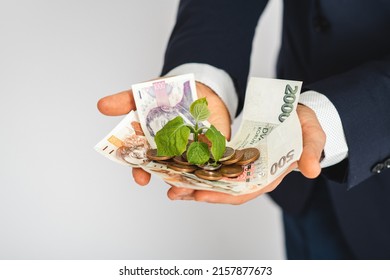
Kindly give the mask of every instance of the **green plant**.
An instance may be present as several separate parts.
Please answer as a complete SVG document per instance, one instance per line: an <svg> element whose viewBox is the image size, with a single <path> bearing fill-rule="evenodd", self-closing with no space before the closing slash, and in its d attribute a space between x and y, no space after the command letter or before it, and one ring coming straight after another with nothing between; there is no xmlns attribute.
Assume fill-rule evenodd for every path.
<svg viewBox="0 0 390 280"><path fill-rule="evenodd" d="M204 164L210 161L212 154L212 163L216 163L224 154L226 146L226 138L212 125L208 128L199 126L200 122L207 120L210 115L206 98L200 98L192 103L190 106L190 112L196 122L194 126L185 123L182 117L178 116L171 120L160 130L156 133L155 140L157 147L157 156L180 156L187 150L187 159L189 163L200 165ZM203 134L211 143L211 149L206 143L199 141L199 135ZM193 142L191 142L187 149L188 142L191 134L193 134Z"/></svg>

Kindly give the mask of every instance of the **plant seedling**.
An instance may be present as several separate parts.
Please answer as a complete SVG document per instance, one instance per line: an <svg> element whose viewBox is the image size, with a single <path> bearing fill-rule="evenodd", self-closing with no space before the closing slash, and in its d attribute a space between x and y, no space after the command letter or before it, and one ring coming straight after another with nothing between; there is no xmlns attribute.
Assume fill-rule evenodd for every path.
<svg viewBox="0 0 390 280"><path fill-rule="evenodd" d="M167 122L164 127L157 132L154 140L155 140L157 147L157 156L180 156L187 150L187 159L189 163L200 165L210 162L211 154L213 159L213 163L216 163L224 154L226 147L226 138L212 125L209 127L200 127L199 123L208 119L210 115L206 98L199 98L190 105L190 113L195 121L195 125L193 126L186 123L180 115ZM211 144L210 150L207 143L199 141L199 135L203 135L208 139ZM191 142L187 149L188 142L191 134L193 135L193 142Z"/></svg>

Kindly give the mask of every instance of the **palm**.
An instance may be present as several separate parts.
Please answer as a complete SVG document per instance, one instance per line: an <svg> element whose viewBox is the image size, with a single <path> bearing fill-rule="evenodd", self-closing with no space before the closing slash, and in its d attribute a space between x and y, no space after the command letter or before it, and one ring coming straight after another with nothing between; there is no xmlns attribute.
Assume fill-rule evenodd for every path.
<svg viewBox="0 0 390 280"><path fill-rule="evenodd" d="M206 97L208 104L211 113L208 121L216 127L227 139L230 139L231 131L231 125L229 114L227 109L223 101L208 87L198 82L196 86L197 90L198 98Z"/></svg>

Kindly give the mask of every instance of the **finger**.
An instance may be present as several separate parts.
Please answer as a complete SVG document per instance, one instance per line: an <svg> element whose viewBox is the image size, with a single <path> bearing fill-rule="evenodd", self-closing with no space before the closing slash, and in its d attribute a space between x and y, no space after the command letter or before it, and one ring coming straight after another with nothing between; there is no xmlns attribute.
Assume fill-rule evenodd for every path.
<svg viewBox="0 0 390 280"><path fill-rule="evenodd" d="M225 204L240 205L253 199L263 193L263 189L256 192L249 194L235 196L228 194L224 193L212 192L214 191L200 190L202 191L197 191L194 195L194 200L201 202L204 202L220 204Z"/></svg>
<svg viewBox="0 0 390 280"><path fill-rule="evenodd" d="M111 116L123 115L128 113L132 110L136 110L136 107L132 92L131 90L127 90L119 93L104 97L98 101L97 106L99 110L101 113L106 115Z"/></svg>
<svg viewBox="0 0 390 280"><path fill-rule="evenodd" d="M249 201L265 193L267 193L273 190L278 186L285 176L297 167L297 163L295 162L289 166L286 171L283 172L279 177L269 184L263 188L258 191L248 194L236 196L224 193L220 193L211 191L196 191L194 194L194 200L199 201L213 203L219 203L236 205L240 205Z"/></svg>
<svg viewBox="0 0 390 280"><path fill-rule="evenodd" d="M150 181L151 175L145 171L141 168L133 168L132 170L132 174L135 181L138 185L143 186L147 185Z"/></svg>
<svg viewBox="0 0 390 280"><path fill-rule="evenodd" d="M320 160L325 144L326 136L314 112L309 108L305 106L298 106L298 113L301 123L302 127L303 149L301 157L298 163L300 170L305 177L310 178L314 178L318 176L321 171Z"/></svg>
<svg viewBox="0 0 390 280"><path fill-rule="evenodd" d="M182 188L171 185L171 188L168 190L167 195L169 199L174 200L193 200L194 198L193 194L195 193L195 190L187 188Z"/></svg>

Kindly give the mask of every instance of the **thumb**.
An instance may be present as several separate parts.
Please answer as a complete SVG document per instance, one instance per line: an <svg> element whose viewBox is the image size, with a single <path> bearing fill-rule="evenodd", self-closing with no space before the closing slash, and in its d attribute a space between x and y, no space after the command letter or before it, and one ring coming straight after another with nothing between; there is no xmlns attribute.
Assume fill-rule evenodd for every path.
<svg viewBox="0 0 390 280"><path fill-rule="evenodd" d="M302 105L298 105L297 111L302 127L303 149L301 157L298 162L298 166L301 172L305 177L310 178L314 178L318 176L321 172L320 161L325 144L326 140L326 136L318 120L314 111L308 107Z"/></svg>
<svg viewBox="0 0 390 280"><path fill-rule="evenodd" d="M112 116L123 115L128 113L132 110L136 110L135 100L134 102L133 94L131 90L127 90L112 95L101 98L98 102L97 106L100 112L105 115Z"/></svg>
<svg viewBox="0 0 390 280"><path fill-rule="evenodd" d="M226 138L229 142L231 135L231 122L229 113L227 108L225 104L219 96L212 89L205 85L201 83L197 82L196 86L198 98L206 97L208 102L208 107L211 113L208 121L216 127Z"/></svg>

